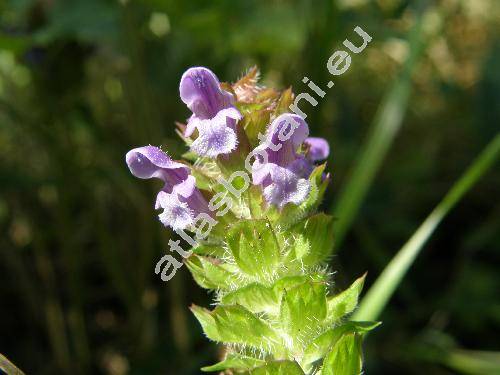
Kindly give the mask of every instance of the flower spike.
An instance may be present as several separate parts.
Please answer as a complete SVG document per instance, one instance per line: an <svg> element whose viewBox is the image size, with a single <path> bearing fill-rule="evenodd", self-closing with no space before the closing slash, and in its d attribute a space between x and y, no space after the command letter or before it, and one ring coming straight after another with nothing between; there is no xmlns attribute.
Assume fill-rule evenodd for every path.
<svg viewBox="0 0 500 375"><path fill-rule="evenodd" d="M180 97L192 112L186 125L178 126L192 152L184 154L194 165L173 160L157 146L136 147L127 153L126 162L133 175L142 179L156 178L163 181L163 188L157 193L155 208L160 210L159 221L177 232L169 242L170 251L160 259L154 270L165 281L170 280L179 268L186 265L199 285L214 292L214 308L210 310L194 305L190 308L208 338L225 346L225 354L221 361L201 370L224 373L308 375L321 374L362 374L361 340L364 334L377 326L378 322L355 322L349 316L356 308L363 284L364 275L338 294L333 294L330 286L333 273L329 266L334 239L334 218L317 210L328 182L326 164L314 165L328 158L331 149L326 139L309 137L309 127L302 117L287 111L294 99L290 88L283 92L258 86L257 70L253 69L226 91L212 72L201 66L185 71L180 83ZM182 248L179 237L192 247L188 251ZM207 203L201 189L212 199ZM184 230L195 233L192 239Z"/></svg>

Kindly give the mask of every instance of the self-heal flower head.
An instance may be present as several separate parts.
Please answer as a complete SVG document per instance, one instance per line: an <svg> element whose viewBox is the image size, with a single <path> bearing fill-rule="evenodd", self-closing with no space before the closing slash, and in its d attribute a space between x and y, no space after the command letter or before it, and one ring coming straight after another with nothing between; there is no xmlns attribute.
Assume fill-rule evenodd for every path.
<svg viewBox="0 0 500 375"><path fill-rule="evenodd" d="M256 159L252 167L252 173L253 183L262 186L264 196L267 202L281 208L288 203L301 204L307 197L310 190L310 184L308 178L314 168L314 162L327 158L329 151L329 147L327 141L321 138L307 138L309 131L307 123L298 115L286 113L279 116L271 123L266 133L265 142L256 147L267 154L267 160ZM305 155L297 152L304 144L308 149Z"/></svg>
<svg viewBox="0 0 500 375"><path fill-rule="evenodd" d="M143 179L156 178L160 179L165 183L163 188L158 194L156 200L155 209L163 209L163 211L159 216L160 221L166 226L170 226L174 229L184 229L194 223L196 216L200 213L206 213L210 212L206 201L201 193L195 186L195 179L190 173L189 168L185 165L170 159L167 154L157 147L153 146L145 146L130 150L126 155L126 162L132 174L137 177Z"/></svg>
<svg viewBox="0 0 500 375"><path fill-rule="evenodd" d="M200 156L215 157L221 154L228 154L237 147L236 124L242 117L239 111L235 108L232 94L222 89L219 81L215 74L205 67L194 67L189 69L183 74L180 84L180 95L181 99L193 113L188 120L184 136L190 137L197 128L198 136L191 145L191 150Z"/></svg>

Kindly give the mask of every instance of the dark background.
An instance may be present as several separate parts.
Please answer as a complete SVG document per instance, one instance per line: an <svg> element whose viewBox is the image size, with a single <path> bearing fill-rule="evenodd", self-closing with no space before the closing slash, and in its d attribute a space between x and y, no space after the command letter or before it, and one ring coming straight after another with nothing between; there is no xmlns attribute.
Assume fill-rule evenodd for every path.
<svg viewBox="0 0 500 375"><path fill-rule="evenodd" d="M197 374L199 367L216 361L217 346L208 342L187 307L192 303L209 306L211 296L196 285L185 267L169 283L162 283L152 270L165 248L170 234L158 221L152 205L158 184L133 179L123 160L129 148L148 144L161 145L177 158L186 150L175 134L174 121L183 121L190 114L178 97L178 84L183 71L194 65L208 66L224 81L234 81L256 63L261 69L264 83L283 89L291 85L297 93L306 89L300 80L306 75L322 87L330 76L324 64L345 38L353 39L353 29L358 24L374 38L367 49L353 58L350 71L335 80L335 86L315 109L304 105L312 135L328 138L332 149L328 167L334 178L322 208L335 214L333 206L365 144L374 115L384 95L396 80L410 48L406 37L415 20L418 1L390 0L240 1L108 0L5 0L0 2L0 352L29 374L90 373L115 374ZM499 128L500 46L498 35L499 3L495 0L429 2L423 18L422 51L412 73L410 99L400 128L353 223L331 262L340 289L368 270L368 287ZM426 246L381 317L383 324L365 341L366 374L439 374L466 373L467 364L482 357L478 350L500 351L500 251L500 170L497 164L449 215Z"/></svg>

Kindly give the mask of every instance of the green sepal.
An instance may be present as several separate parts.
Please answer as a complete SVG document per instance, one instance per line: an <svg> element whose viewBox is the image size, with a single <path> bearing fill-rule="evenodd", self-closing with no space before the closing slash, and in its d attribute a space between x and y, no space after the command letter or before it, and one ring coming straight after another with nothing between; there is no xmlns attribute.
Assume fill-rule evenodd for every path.
<svg viewBox="0 0 500 375"><path fill-rule="evenodd" d="M223 295L221 299L222 304L238 304L243 306L253 313L257 313L264 312L268 314L275 315L279 314L281 300L284 292L307 282L326 282L326 278L324 274L318 273L313 273L309 275L291 276L283 277L275 282L272 286L268 287L258 283L251 283L241 288Z"/></svg>
<svg viewBox="0 0 500 375"><path fill-rule="evenodd" d="M329 330L320 335L311 342L306 348L301 362L306 366L324 357L330 349L339 339L343 335L349 332L352 333L364 334L369 331L372 330L381 324L380 322L358 322L350 321L345 324Z"/></svg>
<svg viewBox="0 0 500 375"><path fill-rule="evenodd" d="M326 283L306 282L302 284L285 291L283 295L280 307L280 319L281 323L285 328L289 336L296 342L301 342L303 336L309 336L312 330L317 326L317 322L323 321L326 316L327 311L326 302Z"/></svg>
<svg viewBox="0 0 500 375"><path fill-rule="evenodd" d="M231 157L226 157L220 154L217 158L217 163L221 170L225 176L230 176L234 172L240 172L245 170L245 162L247 155L249 155L253 148L251 145L247 135L244 128L240 125L235 128L236 135L238 140L238 144L236 150L231 155Z"/></svg>
<svg viewBox="0 0 500 375"><path fill-rule="evenodd" d="M218 329L218 324L215 318L210 311L206 309L195 305L191 305L190 309L200 323L205 334L209 339L216 341L221 341L222 339Z"/></svg>
<svg viewBox="0 0 500 375"><path fill-rule="evenodd" d="M316 209L322 201L324 194L329 182L329 177L325 178L324 173L326 166L326 162L316 167L312 172L309 179L311 186L311 190L308 199L297 207L306 214Z"/></svg>
<svg viewBox="0 0 500 375"><path fill-rule="evenodd" d="M265 312L271 314L275 314L279 308L279 301L278 294L273 289L257 283L253 283L225 295L221 299L222 304L238 304L246 308L253 313Z"/></svg>
<svg viewBox="0 0 500 375"><path fill-rule="evenodd" d="M198 156L198 163L192 166L191 167L191 174L195 177L196 181L196 186L200 189L211 191L214 185L214 177L216 176L216 172L211 172L216 168L216 164L212 161L203 159L203 162L200 162Z"/></svg>
<svg viewBox="0 0 500 375"><path fill-rule="evenodd" d="M331 253L333 246L333 217L322 213L312 216L298 223L291 228L291 232L295 239L293 247L294 249L294 259L300 260L303 265L310 266L318 264L324 261Z"/></svg>
<svg viewBox="0 0 500 375"><path fill-rule="evenodd" d="M234 273L229 270L234 266L222 263L219 259L196 255L191 255L185 262L193 277L200 286L207 289L226 289L230 288L230 282L234 283L237 279Z"/></svg>
<svg viewBox="0 0 500 375"><path fill-rule="evenodd" d="M251 185L248 189L246 194L248 198L248 207L250 214L252 218L262 218L265 210L264 207L264 198L263 198L260 186L255 185Z"/></svg>
<svg viewBox="0 0 500 375"><path fill-rule="evenodd" d="M258 145L260 141L258 138L259 133L263 135L265 134L268 123L269 125L270 115L270 111L265 108L256 108L251 111L246 111L242 123L248 138L252 145Z"/></svg>
<svg viewBox="0 0 500 375"><path fill-rule="evenodd" d="M293 103L294 95L291 89L292 88L288 88L282 92L278 101L275 109L273 115L276 117L284 113L289 113L290 111L289 106Z"/></svg>
<svg viewBox="0 0 500 375"><path fill-rule="evenodd" d="M250 370L256 367L263 366L266 362L262 360L255 358L231 353L224 360L213 365L201 368L202 371L207 372L218 371L222 371L227 369L238 370Z"/></svg>
<svg viewBox="0 0 500 375"><path fill-rule="evenodd" d="M349 288L338 294L332 297L327 297L327 309L328 307L327 319L328 325L337 322L341 318L355 309L358 303L359 296L362 290L366 274L365 274L353 282Z"/></svg>
<svg viewBox="0 0 500 375"><path fill-rule="evenodd" d="M324 359L321 374L324 375L355 375L360 374L362 366L361 345L361 336L356 333L348 333L343 335L338 340Z"/></svg>
<svg viewBox="0 0 500 375"><path fill-rule="evenodd" d="M249 275L261 277L265 280L269 280L280 259L280 252L279 245L269 222L265 220L243 220L233 225L229 230L227 237L227 242L230 249L237 264L242 271Z"/></svg>
<svg viewBox="0 0 500 375"><path fill-rule="evenodd" d="M263 366L251 370L248 374L253 375L304 375L304 373L300 366L296 362L292 361L282 360L284 361L277 361L271 362Z"/></svg>
<svg viewBox="0 0 500 375"><path fill-rule="evenodd" d="M286 276L281 278L274 283L273 288L276 292L283 292L284 290L288 290L292 288L302 284L306 282L325 282L329 279L327 277L324 273L318 272L312 272L306 275ZM281 300L281 293L280 298Z"/></svg>
<svg viewBox="0 0 500 375"><path fill-rule="evenodd" d="M315 168L309 177L310 187L310 191L307 199L298 206L291 204L286 205L281 212L273 206L269 207L268 215L273 221L278 223L282 229L286 229L295 224L302 219L306 217L318 207L323 198L329 179L323 177L323 173L327 164L322 164Z"/></svg>
<svg viewBox="0 0 500 375"><path fill-rule="evenodd" d="M212 311L193 305L191 310L200 323L206 336L212 340L229 344L238 344L266 350L270 350L278 345L281 341L276 333L269 325L259 318L243 307L238 305L225 306L219 305Z"/></svg>
<svg viewBox="0 0 500 375"><path fill-rule="evenodd" d="M183 153L181 156L182 159L187 160L192 162L196 162L196 161L199 157L197 154L191 151L190 151Z"/></svg>
<svg viewBox="0 0 500 375"><path fill-rule="evenodd" d="M222 258L227 252L227 250L223 247L220 245L202 244L198 244L198 245L194 247L191 249L194 254L199 255L206 256Z"/></svg>

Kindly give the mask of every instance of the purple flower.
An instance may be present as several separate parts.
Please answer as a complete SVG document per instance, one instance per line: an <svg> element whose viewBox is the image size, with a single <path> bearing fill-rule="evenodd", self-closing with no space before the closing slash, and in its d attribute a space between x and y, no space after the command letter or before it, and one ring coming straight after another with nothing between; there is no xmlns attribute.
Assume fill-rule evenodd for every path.
<svg viewBox="0 0 500 375"><path fill-rule="evenodd" d="M310 190L310 184L308 178L314 168L314 162L326 158L330 150L326 140L319 138L307 138L309 131L308 125L300 116L287 113L279 116L271 123L266 133L265 142L256 148L266 152L267 160L256 159L252 167L253 184L260 184L263 188L263 194L269 204L273 204L281 208L288 203L301 204L307 197ZM305 154L298 153L298 149L305 145L306 150Z"/></svg>
<svg viewBox="0 0 500 375"><path fill-rule="evenodd" d="M232 94L221 89L219 80L209 69L202 67L194 67L189 69L183 74L180 84L180 98L194 114L189 118L184 135L189 138L197 128L198 136L191 145L191 150L201 156L214 157L220 154L228 154L237 147L236 124L242 117L240 113L233 105L234 101Z"/></svg>
<svg viewBox="0 0 500 375"><path fill-rule="evenodd" d="M328 142L325 139L317 137L309 137L304 142L308 148L307 155L311 161L319 161L327 159L330 150Z"/></svg>
<svg viewBox="0 0 500 375"><path fill-rule="evenodd" d="M189 168L185 165L170 159L167 154L157 147L153 146L145 146L130 150L126 155L126 162L132 174L140 179L158 178L164 181L164 186L157 196L155 207L157 209L163 209L163 211L159 216L160 221L166 226L171 226L174 230L183 229L193 224L196 216L200 213L210 213L207 202L195 185L195 179L190 173Z"/></svg>

